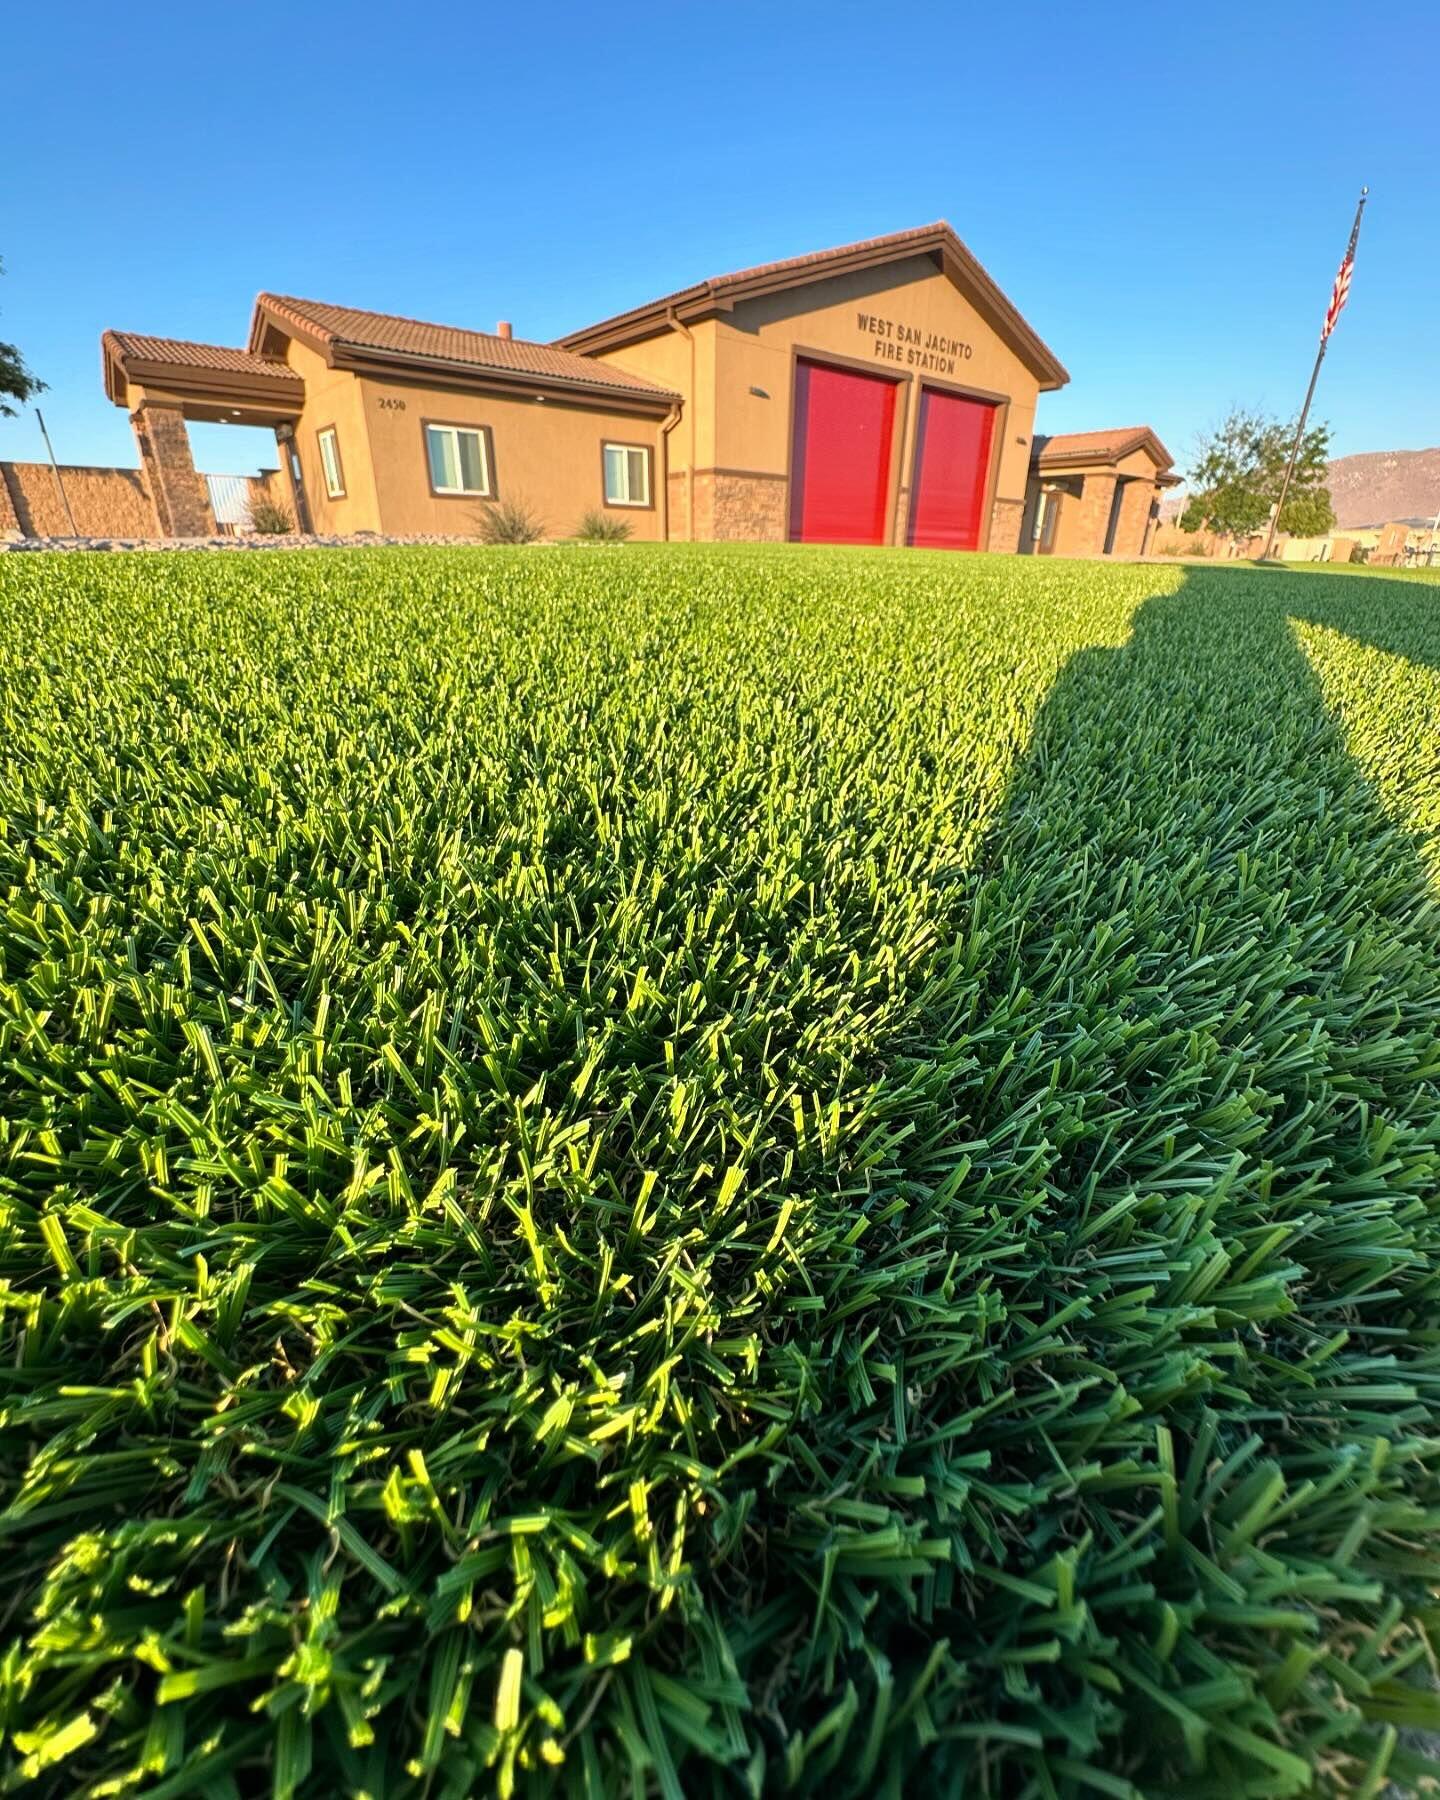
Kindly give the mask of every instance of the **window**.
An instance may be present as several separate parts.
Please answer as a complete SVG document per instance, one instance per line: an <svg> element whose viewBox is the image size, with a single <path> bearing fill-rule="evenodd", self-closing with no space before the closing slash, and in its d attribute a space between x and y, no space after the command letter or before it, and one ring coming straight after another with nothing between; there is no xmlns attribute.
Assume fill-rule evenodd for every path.
<svg viewBox="0 0 1440 1800"><path fill-rule="evenodd" d="M439 424L425 424L425 434L430 486L435 495L476 495L489 497L493 495L492 462L488 427L471 428Z"/></svg>
<svg viewBox="0 0 1440 1800"><path fill-rule="evenodd" d="M603 448L604 490L605 503L610 506L648 507L650 503L650 448L619 443L604 443Z"/></svg>
<svg viewBox="0 0 1440 1800"><path fill-rule="evenodd" d="M317 433L317 437L326 492L329 498L336 499L346 497L336 429L328 426Z"/></svg>

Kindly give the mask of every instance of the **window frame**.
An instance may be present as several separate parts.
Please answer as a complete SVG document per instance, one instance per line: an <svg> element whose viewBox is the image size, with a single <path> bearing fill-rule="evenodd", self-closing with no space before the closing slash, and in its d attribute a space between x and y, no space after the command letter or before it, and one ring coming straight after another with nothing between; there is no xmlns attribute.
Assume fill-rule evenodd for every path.
<svg viewBox="0 0 1440 1800"><path fill-rule="evenodd" d="M639 510L654 511L654 462L653 445L641 442L607 439L602 441L600 450L601 470L602 504L609 509L630 511ZM606 452L611 450L640 451L644 457L646 498L642 500L613 500L609 498L606 471ZM628 465L627 461L627 483L628 487Z"/></svg>
<svg viewBox="0 0 1440 1800"><path fill-rule="evenodd" d="M333 423L317 429L316 439L322 482L327 498L333 500L347 498L342 458L338 441L338 429ZM334 456L335 473L337 486L332 488L324 450L324 441L327 437L331 440Z"/></svg>
<svg viewBox="0 0 1440 1800"><path fill-rule="evenodd" d="M428 490L432 498L443 500L494 500L499 496L495 464L493 434L488 424L424 418L420 421L423 457ZM456 464L459 469L458 433L466 433L479 437L484 465L485 486L480 489L458 488L440 488L435 485L429 446L429 435L432 430L456 434Z"/></svg>

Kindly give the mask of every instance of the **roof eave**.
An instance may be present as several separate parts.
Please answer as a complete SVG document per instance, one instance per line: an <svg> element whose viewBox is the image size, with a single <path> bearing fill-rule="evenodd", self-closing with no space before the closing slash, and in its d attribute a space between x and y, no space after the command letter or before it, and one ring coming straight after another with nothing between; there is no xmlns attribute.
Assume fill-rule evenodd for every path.
<svg viewBox="0 0 1440 1800"><path fill-rule="evenodd" d="M937 235L943 251L942 268L947 256L953 260L956 270L945 269L955 283L969 292L972 300L998 334L1005 339L1036 376L1041 391L1055 391L1069 383L1070 373L1004 294L980 262L954 232L947 229Z"/></svg>
<svg viewBox="0 0 1440 1800"><path fill-rule="evenodd" d="M103 381L106 397L114 404L122 407L128 405L127 381L118 345L113 332L107 329L101 336Z"/></svg>
<svg viewBox="0 0 1440 1800"><path fill-rule="evenodd" d="M663 333L677 321L686 324L697 322L717 310L711 283L705 282L682 291L661 303L651 303L553 340L555 347L586 355L631 344Z"/></svg>
<svg viewBox="0 0 1440 1800"><path fill-rule="evenodd" d="M227 405L237 401L297 413L303 403L304 385L298 374L207 367L202 364L174 362L128 350L117 333L107 329L102 335L102 363L106 396L113 404L129 407L131 386L165 390L203 404Z"/></svg>
<svg viewBox="0 0 1440 1800"><path fill-rule="evenodd" d="M739 281L719 277L554 340L559 347L588 354L619 348L664 330L675 318L685 324L751 298L918 256L937 257L941 268L976 301L980 311L1036 375L1041 391L1053 391L1069 383L1069 372L1011 304L971 252L948 226L937 226L904 239L864 245L847 254L818 263L793 262Z"/></svg>
<svg viewBox="0 0 1440 1800"><path fill-rule="evenodd" d="M598 381L591 383L530 371L483 365L336 340L332 365L358 373L392 375L398 372L418 378L444 373L453 385L512 391L537 392L617 405L620 409L664 413L679 401L680 395L658 388L650 390Z"/></svg>
<svg viewBox="0 0 1440 1800"><path fill-rule="evenodd" d="M1052 451L1048 444L1040 447L1032 456L1032 466L1041 469L1102 469L1114 467L1123 458L1142 448L1150 453L1158 471L1163 472L1173 469L1173 459L1153 431L1146 428L1106 449Z"/></svg>

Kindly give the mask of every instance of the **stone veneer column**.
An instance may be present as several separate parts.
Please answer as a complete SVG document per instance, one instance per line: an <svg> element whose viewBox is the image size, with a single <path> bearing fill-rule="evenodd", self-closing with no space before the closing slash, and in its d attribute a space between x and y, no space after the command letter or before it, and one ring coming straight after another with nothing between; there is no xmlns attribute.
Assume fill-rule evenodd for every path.
<svg viewBox="0 0 1440 1800"><path fill-rule="evenodd" d="M1113 474L1086 473L1083 479L1082 490L1075 517L1071 522L1072 530L1063 553L1070 556L1099 556L1104 554L1106 536L1117 479Z"/></svg>
<svg viewBox="0 0 1440 1800"><path fill-rule="evenodd" d="M25 535L10 492L8 472L4 465L0 465L0 535L14 534Z"/></svg>
<svg viewBox="0 0 1440 1800"><path fill-rule="evenodd" d="M738 475L714 471L711 490L713 503L712 534L715 541L785 542L787 535L786 500L788 479L783 475Z"/></svg>
<svg viewBox="0 0 1440 1800"><path fill-rule="evenodd" d="M715 525L715 476L713 470L695 470L691 487L693 510L691 521L691 536L696 541L714 541L716 536Z"/></svg>
<svg viewBox="0 0 1440 1800"><path fill-rule="evenodd" d="M995 552L1018 553L1021 543L1021 531L1025 508L1024 500L996 498L993 504L988 549Z"/></svg>
<svg viewBox="0 0 1440 1800"><path fill-rule="evenodd" d="M1155 490L1152 482L1139 478L1131 478L1124 482L1114 553L1119 556L1139 557L1144 551L1151 506Z"/></svg>
<svg viewBox="0 0 1440 1800"><path fill-rule="evenodd" d="M182 409L145 400L130 417L155 510L160 534L165 537L202 537L214 535L216 526L205 483L195 470Z"/></svg>

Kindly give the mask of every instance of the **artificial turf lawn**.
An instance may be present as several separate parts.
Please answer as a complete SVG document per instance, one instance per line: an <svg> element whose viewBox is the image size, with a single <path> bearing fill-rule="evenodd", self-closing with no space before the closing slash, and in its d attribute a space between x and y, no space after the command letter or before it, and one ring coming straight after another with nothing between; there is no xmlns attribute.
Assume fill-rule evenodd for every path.
<svg viewBox="0 0 1440 1800"><path fill-rule="evenodd" d="M1440 1475L1440 856L1440 587L1394 578L842 551L630 549L0 559L0 1788L78 1795L820 1794L1354 1796L1422 1782L1428 1765L1400 1727L1432 1725Z"/></svg>

